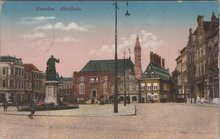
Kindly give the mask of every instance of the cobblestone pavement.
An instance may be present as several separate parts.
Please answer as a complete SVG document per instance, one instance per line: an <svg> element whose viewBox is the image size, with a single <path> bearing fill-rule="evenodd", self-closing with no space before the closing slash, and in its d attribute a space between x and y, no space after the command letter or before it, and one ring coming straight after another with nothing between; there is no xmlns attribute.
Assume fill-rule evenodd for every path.
<svg viewBox="0 0 220 139"><path fill-rule="evenodd" d="M77 117L37 116L32 121L25 115L7 115L1 111L0 114L0 139L217 139L218 121L218 107L206 107L188 104L157 103L153 104L137 104L136 106L137 112L135 116L89 116ZM93 105L94 109L101 106L97 105ZM109 107L105 105L101 107Z"/></svg>

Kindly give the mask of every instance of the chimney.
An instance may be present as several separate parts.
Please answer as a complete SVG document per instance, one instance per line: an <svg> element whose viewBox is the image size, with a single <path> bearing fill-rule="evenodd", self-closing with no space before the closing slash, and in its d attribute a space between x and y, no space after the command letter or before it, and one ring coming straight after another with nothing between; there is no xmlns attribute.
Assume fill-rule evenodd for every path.
<svg viewBox="0 0 220 139"><path fill-rule="evenodd" d="M153 52L150 52L150 63L153 63L154 61L154 57L153 59L154 55Z"/></svg>
<svg viewBox="0 0 220 139"><path fill-rule="evenodd" d="M162 66L162 62L161 64L162 60L161 62L161 56L159 56L159 64L161 68Z"/></svg>
<svg viewBox="0 0 220 139"><path fill-rule="evenodd" d="M162 68L166 69L165 68L165 60L166 59L162 58Z"/></svg>
<svg viewBox="0 0 220 139"><path fill-rule="evenodd" d="M157 53L156 56L156 64L160 67L161 66L160 63L160 57Z"/></svg>
<svg viewBox="0 0 220 139"><path fill-rule="evenodd" d="M156 62L159 67L159 56L160 55L156 54Z"/></svg>
<svg viewBox="0 0 220 139"><path fill-rule="evenodd" d="M160 63L160 57L161 56L157 55L157 60L159 68L161 66Z"/></svg>
<svg viewBox="0 0 220 139"><path fill-rule="evenodd" d="M156 63L156 60L157 54L155 54L153 55L154 63Z"/></svg>
<svg viewBox="0 0 220 139"><path fill-rule="evenodd" d="M155 62L157 65L157 54L156 53L154 54Z"/></svg>

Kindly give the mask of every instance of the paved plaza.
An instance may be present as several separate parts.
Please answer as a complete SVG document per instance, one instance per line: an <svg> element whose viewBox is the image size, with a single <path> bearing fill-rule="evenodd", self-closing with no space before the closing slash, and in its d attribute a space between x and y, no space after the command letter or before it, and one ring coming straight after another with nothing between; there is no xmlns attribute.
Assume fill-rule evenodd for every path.
<svg viewBox="0 0 220 139"><path fill-rule="evenodd" d="M199 105L187 104L164 103L144 104L131 104L125 107L121 103L119 106L119 113L115 114L113 112L113 105L80 105L80 109L67 110L40 112L36 112L34 119L32 120L28 118L29 112L17 112L14 107L9 107L9 111L7 112L0 111L0 139L218 139L218 109L217 105L209 105L203 104Z"/></svg>

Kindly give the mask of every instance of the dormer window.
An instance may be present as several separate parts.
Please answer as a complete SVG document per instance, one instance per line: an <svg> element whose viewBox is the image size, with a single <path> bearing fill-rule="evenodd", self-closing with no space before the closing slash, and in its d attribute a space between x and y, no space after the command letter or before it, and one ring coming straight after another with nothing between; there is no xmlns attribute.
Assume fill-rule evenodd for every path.
<svg viewBox="0 0 220 139"><path fill-rule="evenodd" d="M152 70L151 75L152 76L154 76L154 72Z"/></svg>
<svg viewBox="0 0 220 139"><path fill-rule="evenodd" d="M145 72L145 76L148 76L148 72Z"/></svg>

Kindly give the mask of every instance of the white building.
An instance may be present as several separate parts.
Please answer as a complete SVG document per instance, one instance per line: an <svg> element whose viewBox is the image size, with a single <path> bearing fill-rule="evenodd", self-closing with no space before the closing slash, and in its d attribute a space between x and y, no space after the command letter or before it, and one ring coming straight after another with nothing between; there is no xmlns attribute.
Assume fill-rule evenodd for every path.
<svg viewBox="0 0 220 139"><path fill-rule="evenodd" d="M3 99L6 98L8 102L14 102L12 103L20 102L22 101L22 97L24 94L24 66L21 59L15 58L17 57L5 56L0 56L0 101L2 102Z"/></svg>

